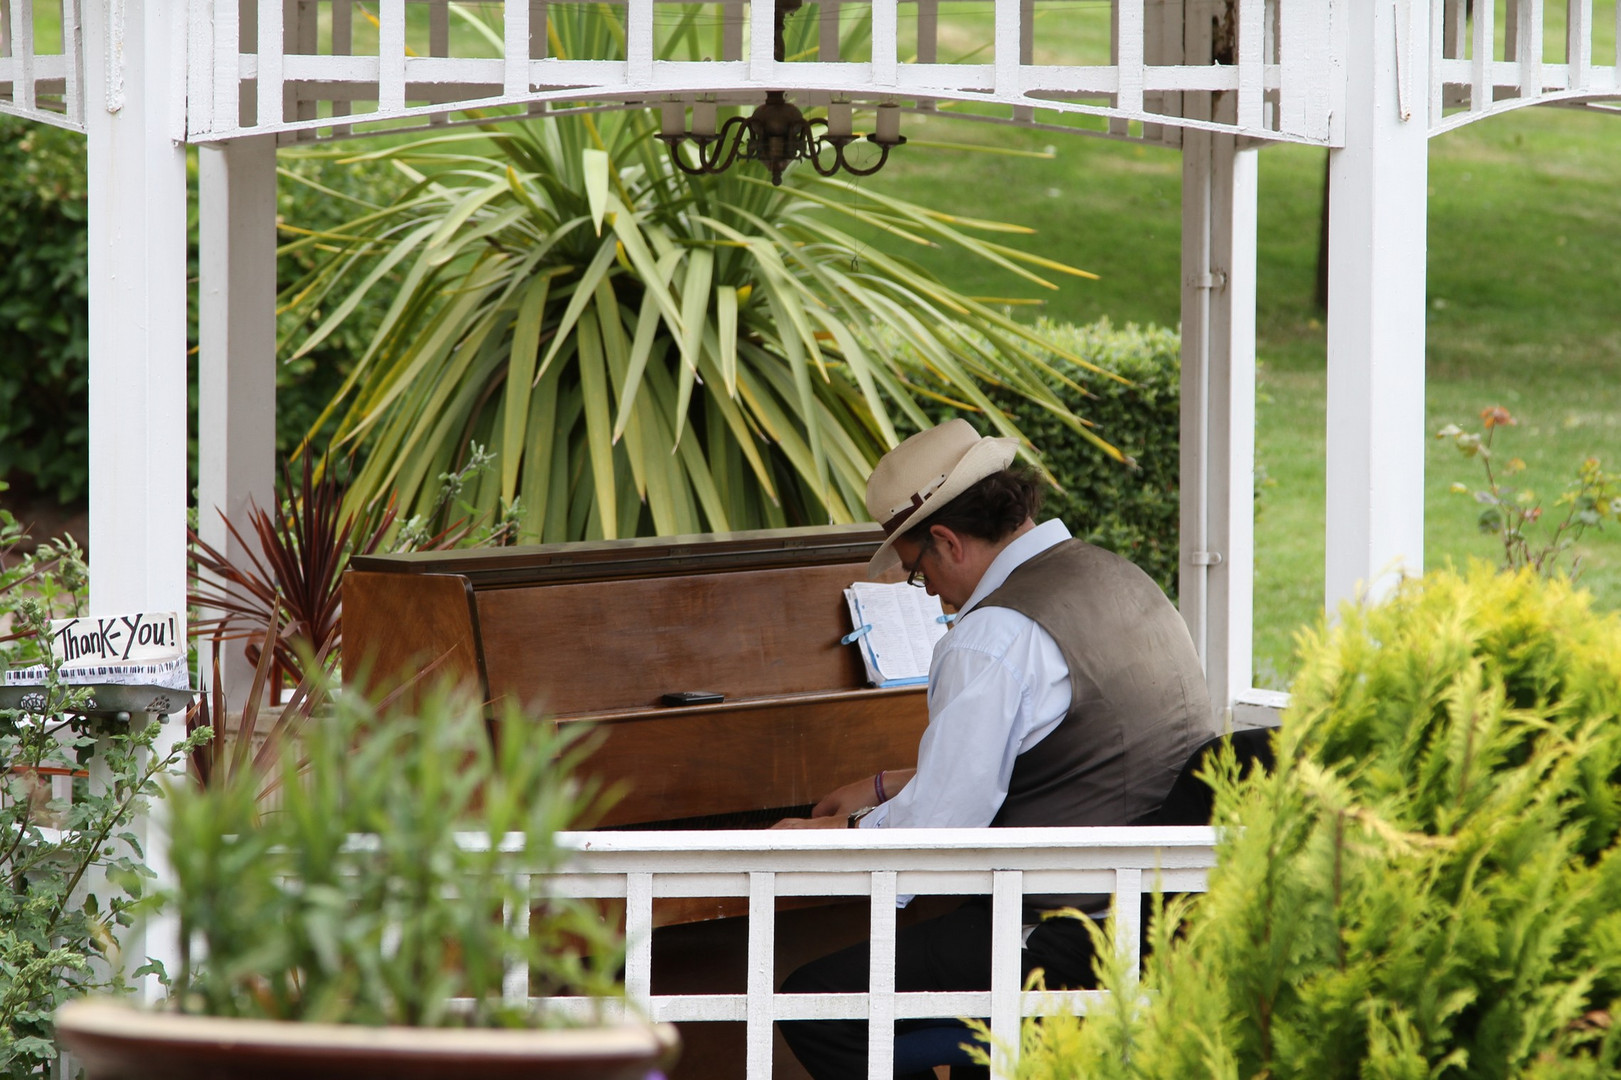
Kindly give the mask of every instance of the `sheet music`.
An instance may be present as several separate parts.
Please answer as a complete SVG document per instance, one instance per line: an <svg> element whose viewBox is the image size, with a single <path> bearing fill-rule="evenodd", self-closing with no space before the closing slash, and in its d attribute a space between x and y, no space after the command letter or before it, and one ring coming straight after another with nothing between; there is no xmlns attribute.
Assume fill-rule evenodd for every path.
<svg viewBox="0 0 1621 1080"><path fill-rule="evenodd" d="M854 628L861 635L853 642L859 648L871 683L879 687L926 683L934 644L947 632L947 626L939 599L923 590L900 583L855 582L845 590Z"/></svg>
<svg viewBox="0 0 1621 1080"><path fill-rule="evenodd" d="M88 663L64 665L60 673L61 683L68 685L118 685L155 686L177 690L188 690L190 686L189 666L185 655L164 661L142 664L100 664ZM31 667L9 670L4 673L4 686L42 685L46 679L47 669L43 664Z"/></svg>

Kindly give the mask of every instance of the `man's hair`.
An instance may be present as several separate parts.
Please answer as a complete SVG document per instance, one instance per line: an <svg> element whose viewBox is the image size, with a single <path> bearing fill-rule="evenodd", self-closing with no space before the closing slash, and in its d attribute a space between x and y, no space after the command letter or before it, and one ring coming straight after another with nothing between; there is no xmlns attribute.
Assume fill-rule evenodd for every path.
<svg viewBox="0 0 1621 1080"><path fill-rule="evenodd" d="M951 501L904 534L912 543L927 542L930 527L939 523L957 533L996 543L1008 536L1039 512L1043 495L1041 481L1033 471L1021 468L1002 470L976 482Z"/></svg>

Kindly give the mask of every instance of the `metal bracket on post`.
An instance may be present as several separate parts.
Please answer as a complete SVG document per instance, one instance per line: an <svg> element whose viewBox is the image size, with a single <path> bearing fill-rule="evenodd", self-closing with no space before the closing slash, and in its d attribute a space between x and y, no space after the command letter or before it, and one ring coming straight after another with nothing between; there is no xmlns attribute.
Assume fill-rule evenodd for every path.
<svg viewBox="0 0 1621 1080"><path fill-rule="evenodd" d="M1187 284L1194 288L1215 291L1224 290L1228 281L1228 276L1225 270L1217 268L1202 274L1189 277Z"/></svg>
<svg viewBox="0 0 1621 1080"><path fill-rule="evenodd" d="M1195 566L1213 567L1222 565L1225 561L1223 556L1220 552L1206 551L1195 551L1190 554L1190 563Z"/></svg>

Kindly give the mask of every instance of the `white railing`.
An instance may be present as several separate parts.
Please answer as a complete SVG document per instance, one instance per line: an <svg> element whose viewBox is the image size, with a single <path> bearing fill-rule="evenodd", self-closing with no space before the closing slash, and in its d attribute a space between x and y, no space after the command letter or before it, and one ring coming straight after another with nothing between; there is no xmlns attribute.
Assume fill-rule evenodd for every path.
<svg viewBox="0 0 1621 1080"><path fill-rule="evenodd" d="M355 123L418 119L427 122L450 111L552 103L565 106L682 101L758 102L769 87L793 92L801 105L825 105L832 96L866 106L888 101L924 111L945 100L974 101L979 115L1032 125L1041 117L1061 126L1079 116L1107 118L1112 133L1128 136L1131 125L1194 127L1321 145L1335 145L1345 72L1335 28L1352 7L1343 0L1234 0L1222 6L1220 40L1197 55L1186 54L1182 5L1174 0L1117 0L1092 32L1092 57L1055 64L1038 49L1040 27L1079 17L1071 0L1003 0L974 14L935 0L812 0L795 19L816 21L815 55L774 60L772 42L776 3L720 0L698 19L707 41L719 31L715 57L690 61L663 39L690 5L683 0L610 0L624 37L599 54L554 56L556 6L534 0L488 5L432 0L184 0L188 10L188 137L199 142L270 131L311 137L348 134ZM1235 103L1232 117L1201 117L1181 109L1184 93L1225 94ZM854 56L841 52L841 12L870 11L870 33ZM450 17L457 14L488 21L480 35Z"/></svg>
<svg viewBox="0 0 1621 1080"><path fill-rule="evenodd" d="M1145 891L1202 892L1214 860L1215 831L1207 827L1143 827L1135 828L949 829L865 831L565 833L562 844L573 852L563 873L533 880L535 895L622 898L626 901L626 995L654 1021L732 1021L746 1024L746 1074L749 1080L770 1080L773 1022L783 1019L869 1019L869 1076L875 1080L892 1076L894 1020L939 1017L989 1017L999 1069L1007 1069L1017 1051L1020 1018L1069 1009L1082 1014L1102 993L1097 991L1025 992L1021 984L1021 900L1025 893L1112 893L1118 946L1135 959L1139 947L1141 899ZM897 896L908 895L989 895L993 902L992 984L988 992L900 993L893 988ZM773 964L776 905L779 897L870 897L872 958L869 993L784 995L776 992ZM736 994L654 994L652 990L653 900L669 897L736 897L748 899L747 990ZM520 968L510 973L509 983L525 987L528 974ZM586 1008L588 1002L549 1000L545 1006Z"/></svg>

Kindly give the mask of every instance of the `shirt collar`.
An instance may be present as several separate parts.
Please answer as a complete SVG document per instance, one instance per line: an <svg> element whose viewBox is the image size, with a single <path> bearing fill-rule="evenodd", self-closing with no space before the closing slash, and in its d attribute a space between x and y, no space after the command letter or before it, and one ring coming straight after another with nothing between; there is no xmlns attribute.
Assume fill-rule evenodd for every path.
<svg viewBox="0 0 1621 1080"><path fill-rule="evenodd" d="M1015 539L1000 552L989 566L966 603L959 611L959 617L967 613L992 592L1001 586L1015 569L1041 553L1072 538L1067 526L1060 519L1051 519Z"/></svg>

